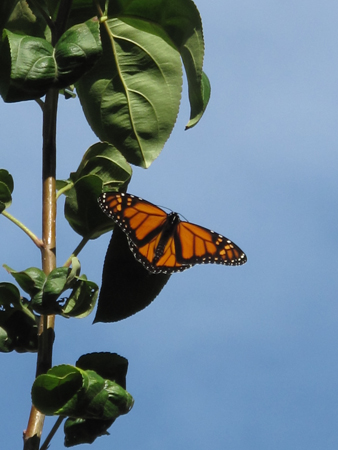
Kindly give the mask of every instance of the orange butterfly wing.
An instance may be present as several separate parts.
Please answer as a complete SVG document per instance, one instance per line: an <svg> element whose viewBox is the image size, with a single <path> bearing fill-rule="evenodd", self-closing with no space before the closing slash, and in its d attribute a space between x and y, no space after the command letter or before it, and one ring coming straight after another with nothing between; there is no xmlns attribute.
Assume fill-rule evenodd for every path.
<svg viewBox="0 0 338 450"><path fill-rule="evenodd" d="M98 200L101 209L120 226L127 236L130 247L136 259L140 262L152 273L168 273L182 271L196 264L211 263L230 265L243 265L246 261L246 255L238 246L228 239L208 229L192 223L180 221L179 216L175 213L168 214L164 211L151 203L130 194L118 193L105 193L100 196Z"/></svg>

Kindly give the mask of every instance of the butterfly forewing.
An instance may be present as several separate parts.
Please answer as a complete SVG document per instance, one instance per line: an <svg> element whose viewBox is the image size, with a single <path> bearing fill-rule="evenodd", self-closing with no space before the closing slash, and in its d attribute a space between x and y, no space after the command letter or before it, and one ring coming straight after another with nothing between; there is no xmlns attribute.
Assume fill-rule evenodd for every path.
<svg viewBox="0 0 338 450"><path fill-rule="evenodd" d="M129 194L119 193L105 193L100 196L98 201L101 208L107 215L115 221L136 245L142 245L142 241L151 241L154 235L158 234L165 223L168 215L161 209L149 202Z"/></svg>

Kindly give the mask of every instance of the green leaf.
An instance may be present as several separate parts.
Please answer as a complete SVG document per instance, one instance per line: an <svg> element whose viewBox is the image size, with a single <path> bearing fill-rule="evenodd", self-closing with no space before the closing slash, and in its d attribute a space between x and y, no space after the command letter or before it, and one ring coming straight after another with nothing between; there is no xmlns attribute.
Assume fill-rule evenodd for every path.
<svg viewBox="0 0 338 450"><path fill-rule="evenodd" d="M13 310L11 314L3 321L3 312L0 311L1 335L2 341L0 345L0 351L5 352L14 350L19 353L28 352L37 352L38 348L38 322L37 317L30 317L25 311Z"/></svg>
<svg viewBox="0 0 338 450"><path fill-rule="evenodd" d="M8 188L4 183L0 182L0 213L3 211L10 205L11 201L11 196L10 192Z"/></svg>
<svg viewBox="0 0 338 450"><path fill-rule="evenodd" d="M189 98L191 106L190 123L196 123L203 113L207 103L202 80L202 70L204 54L204 43L202 25L200 15L193 0L152 0L144 2L136 0L116 0L109 5L109 17L114 16L124 20L128 18L135 18L143 20L143 27L147 27L150 24L156 24L171 41L180 53L184 64L187 76L189 91Z"/></svg>
<svg viewBox="0 0 338 450"><path fill-rule="evenodd" d="M152 274L137 261L130 250L126 236L119 227L115 227L114 232L108 247L104 263L102 278L102 283L98 302L98 306L94 322L115 322L126 318L140 311L149 305L161 291L170 278L170 274Z"/></svg>
<svg viewBox="0 0 338 450"><path fill-rule="evenodd" d="M85 443L90 444L94 442L97 437L110 434L107 432L108 428L112 425L115 419L109 420L83 419L78 419L68 418L65 423L64 426L65 439L64 442L65 447L69 447Z"/></svg>
<svg viewBox="0 0 338 450"><path fill-rule="evenodd" d="M103 352L96 352L87 354L81 356L76 363L76 366L84 370L93 370L99 374L102 378L107 379L114 381L125 389L126 389L126 377L128 369L128 360L125 358L115 353Z"/></svg>
<svg viewBox="0 0 338 450"><path fill-rule="evenodd" d="M208 104L210 98L211 90L210 82L206 74L203 71L202 76L202 86L201 84L202 92L202 97L196 94L197 91L190 91L190 100L192 109L191 114L191 118L187 124L186 129L190 129L198 123L202 116Z"/></svg>
<svg viewBox="0 0 338 450"><path fill-rule="evenodd" d="M67 289L72 287L77 280L80 274L81 270L81 265L79 259L76 257L72 257L71 260L71 268L68 273L67 276L66 283L63 289Z"/></svg>
<svg viewBox="0 0 338 450"><path fill-rule="evenodd" d="M2 353L6 353L10 352L14 350L14 346L11 339L8 334L6 330L4 328L0 327L0 352Z"/></svg>
<svg viewBox="0 0 338 450"><path fill-rule="evenodd" d="M78 391L81 391L83 383L83 377L81 371L72 366L66 365L62 365L51 368L46 374L38 376L35 381L32 388L32 401L36 408L47 415L52 415L56 414L75 396Z"/></svg>
<svg viewBox="0 0 338 450"><path fill-rule="evenodd" d="M40 269L34 268L30 268L20 272L15 271L7 266L3 265L12 275L23 289L31 295L30 308L41 314L58 314L68 317L74 317L81 318L87 316L93 309L95 305L98 293L98 287L95 283L88 281L85 275L79 276L81 267L78 258L72 257L72 267L57 267L46 276ZM16 308L22 308L19 292L15 286L8 283L3 286L0 283L0 302L3 295L5 302L15 305ZM58 300L62 293L69 289L72 289L71 295L62 302Z"/></svg>
<svg viewBox="0 0 338 450"><path fill-rule="evenodd" d="M23 271L16 271L8 266L4 264L3 267L12 275L23 290L33 297L35 295L43 289L45 283L47 278L43 271L37 268L33 267L27 269Z"/></svg>
<svg viewBox="0 0 338 450"><path fill-rule="evenodd" d="M10 283L0 283L0 352L7 352L15 350L18 352L36 352L38 343L37 334L37 318L29 308L30 306L26 299L20 297L20 293L16 286Z"/></svg>
<svg viewBox="0 0 338 450"><path fill-rule="evenodd" d="M12 197L11 195L13 191L14 187L14 183L13 179L11 175L8 171L4 169L0 169L0 214L5 208L9 207L12 201Z"/></svg>
<svg viewBox="0 0 338 450"><path fill-rule="evenodd" d="M0 304L5 310L8 306L13 308L22 309L23 307L21 301L20 293L18 289L15 285L6 282L2 282L1 284L0 282Z"/></svg>
<svg viewBox="0 0 338 450"><path fill-rule="evenodd" d="M116 419L119 415L128 413L133 405L133 399L129 393L116 383L109 380L105 380L93 371L89 370L85 371L72 366L62 365L50 369L46 374L38 376L35 381L32 388L32 401L36 408L46 415L58 415L69 416L75 418L84 418L106 420Z"/></svg>
<svg viewBox="0 0 338 450"><path fill-rule="evenodd" d="M69 317L83 318L90 314L95 306L99 288L94 282L88 281L84 275L78 279L73 285L74 285L72 293L66 301L65 305L62 309L62 315Z"/></svg>
<svg viewBox="0 0 338 450"><path fill-rule="evenodd" d="M41 16L39 8L31 1L29 3L25 0L1 0L0 5L0 34L5 27L11 31L38 37L44 37L44 33L46 29L46 23L43 17ZM38 6L43 8L42 2L40 1Z"/></svg>
<svg viewBox="0 0 338 450"><path fill-rule="evenodd" d="M55 59L57 67L57 87L66 87L72 84L76 81L96 63L102 54L102 48L100 36L98 19L95 17L83 23L76 25L67 30L60 38L55 47Z"/></svg>
<svg viewBox="0 0 338 450"><path fill-rule="evenodd" d="M0 75L0 93L5 102L13 102L38 98L44 95L53 84L56 76L56 69L53 54L53 48L50 43L43 39L14 33L8 30L4 30L3 37L3 41L0 52L0 64L2 68Z"/></svg>
<svg viewBox="0 0 338 450"><path fill-rule="evenodd" d="M97 136L103 141L107 141L115 145L130 163L147 168L159 154L169 136L176 121L181 95L182 73L179 52L170 44L160 36L155 24L152 28L148 23L147 32L143 30L140 21L135 20L127 22L117 19L110 19L106 23L109 28L110 37L104 29L102 32L103 56L96 66L76 84L78 94L87 119Z"/></svg>
<svg viewBox="0 0 338 450"><path fill-rule="evenodd" d="M76 172L72 173L67 183L57 182L63 193L67 196L65 204L65 216L72 228L79 234L94 239L113 228L114 224L103 214L97 204L97 198L103 191L105 185L109 186L110 190L113 188L125 190L131 177L132 172L131 168L119 151L113 146L107 143L97 143L89 148L85 154Z"/></svg>
<svg viewBox="0 0 338 450"><path fill-rule="evenodd" d="M126 376L128 367L128 363L127 359L119 355L106 352L93 353L82 355L76 363L76 366L84 370L95 370L102 378L114 381L125 389L126 387ZM65 437L65 446L68 447L84 443L92 443L98 437L108 433L107 430L113 423L115 419L107 420L83 419L76 419L68 418L64 425Z"/></svg>
<svg viewBox="0 0 338 450"><path fill-rule="evenodd" d="M0 312L1 314L0 325L2 324L1 320L7 320L8 316L12 315L12 312L18 310L24 313L31 319L35 320L35 316L33 312L29 309L30 305L26 299L20 296L20 292L16 286L10 283L2 282L0 285Z"/></svg>
<svg viewBox="0 0 338 450"><path fill-rule="evenodd" d="M101 142L93 145L86 151L76 172L71 175L72 180L76 181L80 179L81 177L89 175L95 175L99 176L104 184L112 184L116 187L126 186L130 179L131 178L132 170L126 160L114 146L106 142Z"/></svg>
<svg viewBox="0 0 338 450"><path fill-rule="evenodd" d="M18 1L12 0L2 0L0 3L0 32L2 32L2 31L9 19L13 11L16 6L16 3L18 3Z"/></svg>
<svg viewBox="0 0 338 450"><path fill-rule="evenodd" d="M44 95L50 87L64 88L73 83L94 65L101 55L102 51L99 33L99 22L94 18L83 24L78 24L65 32L56 45L55 50L47 40L40 38L4 30L2 45L0 51L0 62L2 69L0 73L0 92L5 102L14 102L39 98Z"/></svg>
<svg viewBox="0 0 338 450"><path fill-rule="evenodd" d="M96 238L109 229L108 226L111 230L112 225L101 216L97 202L97 198L103 190L103 184L100 178L94 175L89 175L79 179L74 185L72 189L67 192L67 196L65 204L65 216L73 230L82 236L88 236L92 239Z"/></svg>
<svg viewBox="0 0 338 450"><path fill-rule="evenodd" d="M10 193L12 193L14 189L14 181L12 176L8 171L4 169L0 169L0 182L7 186L8 189Z"/></svg>
<svg viewBox="0 0 338 450"><path fill-rule="evenodd" d="M44 301L48 302L49 301L55 301L62 293L67 288L66 286L68 275L71 270L67 267L58 267L51 271L47 277L47 279L43 289L43 293Z"/></svg>

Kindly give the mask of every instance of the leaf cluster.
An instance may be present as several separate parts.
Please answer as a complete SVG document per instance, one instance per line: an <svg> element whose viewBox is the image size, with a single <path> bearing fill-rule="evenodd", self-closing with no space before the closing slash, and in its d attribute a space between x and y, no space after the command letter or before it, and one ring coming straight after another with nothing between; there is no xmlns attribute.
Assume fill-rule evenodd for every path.
<svg viewBox="0 0 338 450"><path fill-rule="evenodd" d="M107 434L107 430L118 417L129 412L134 403L132 396L125 390L128 361L124 358L116 354L106 353L94 353L81 356L75 366L65 365L55 366L46 373L37 377L32 388L32 400L36 407L46 415L57 415L68 418L65 423L65 446L69 447L82 443L91 443L99 436Z"/></svg>
<svg viewBox="0 0 338 450"><path fill-rule="evenodd" d="M0 23L2 34L0 53L0 94L7 103L40 98L51 88L65 89L74 83L86 117L95 134L102 140L113 144L130 163L147 168L160 153L174 126L178 112L181 97L182 75L181 59L186 71L191 109L190 119L187 128L194 126L202 116L210 97L210 84L202 69L204 53L204 45L201 18L192 0L116 0L108 2L96 2L96 9L91 1L81 0L70 2L69 16L61 36L58 27L58 14L61 1L44 1L4 0L3 5L4 15Z"/></svg>

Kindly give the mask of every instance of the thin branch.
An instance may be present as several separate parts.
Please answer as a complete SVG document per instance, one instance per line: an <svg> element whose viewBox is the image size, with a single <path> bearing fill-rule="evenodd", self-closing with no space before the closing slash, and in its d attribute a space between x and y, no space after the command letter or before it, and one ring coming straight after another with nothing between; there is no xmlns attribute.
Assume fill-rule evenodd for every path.
<svg viewBox="0 0 338 450"><path fill-rule="evenodd" d="M35 0L30 0L31 2L37 9L40 13L43 18L53 34L53 30L54 32L55 27L54 23L51 18L48 14L40 4L40 3Z"/></svg>
<svg viewBox="0 0 338 450"><path fill-rule="evenodd" d="M34 100L36 101L36 102L40 107L43 113L44 107L44 101L43 101L39 98Z"/></svg>
<svg viewBox="0 0 338 450"><path fill-rule="evenodd" d="M58 16L55 22L56 30L56 31L53 37L55 39L52 43L54 46L58 40L64 32L65 31L68 19L71 9L73 0L61 0L60 3L58 14Z"/></svg>
<svg viewBox="0 0 338 450"><path fill-rule="evenodd" d="M28 228L20 221L13 216L5 210L2 213L2 215L11 221L21 229L31 238L34 243L38 248L42 249L43 245L43 241L40 239Z"/></svg>
<svg viewBox="0 0 338 450"><path fill-rule="evenodd" d="M83 238L79 244L76 248L71 255L64 264L63 266L65 267L69 267L71 265L71 261L73 257L76 257L88 242L90 239L90 237L83 237Z"/></svg>
<svg viewBox="0 0 338 450"><path fill-rule="evenodd" d="M61 424L65 417L59 416L51 430L46 438L44 442L40 448L40 450L47 450L49 446L50 442L54 436Z"/></svg>
<svg viewBox="0 0 338 450"><path fill-rule="evenodd" d="M94 0L95 6L97 10L98 14L98 16L100 19L105 16L104 15L104 14L101 8L100 4L98 0Z"/></svg>
<svg viewBox="0 0 338 450"><path fill-rule="evenodd" d="M57 199L63 194L69 190L71 190L74 186L74 184L72 183L68 183L70 184L66 184L63 188L59 189L56 195L56 199Z"/></svg>

